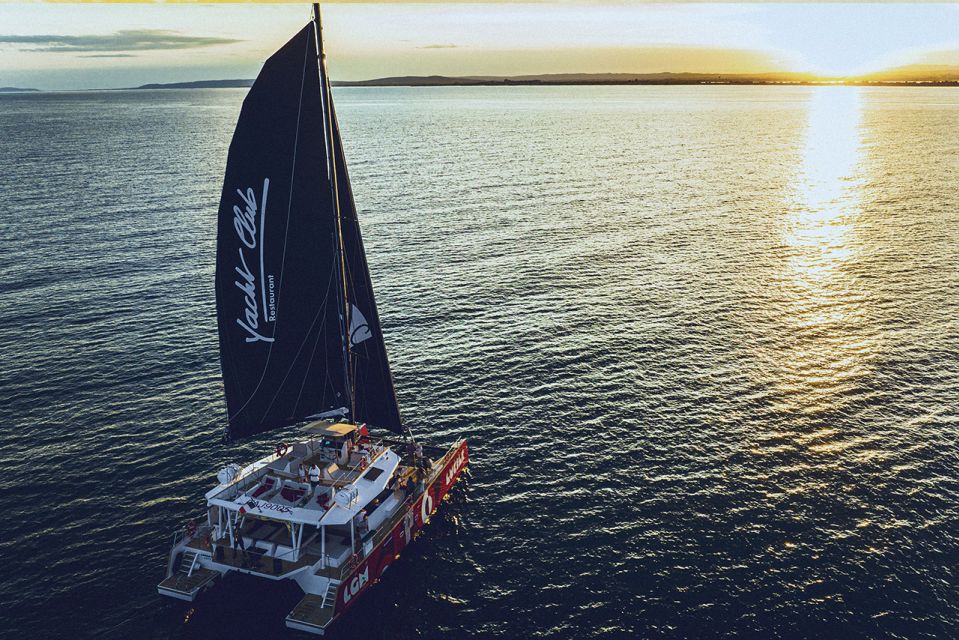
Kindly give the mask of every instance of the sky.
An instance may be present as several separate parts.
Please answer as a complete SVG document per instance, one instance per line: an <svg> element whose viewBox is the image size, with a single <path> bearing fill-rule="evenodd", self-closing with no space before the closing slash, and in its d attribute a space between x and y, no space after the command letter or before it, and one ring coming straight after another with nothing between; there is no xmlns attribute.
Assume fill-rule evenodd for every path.
<svg viewBox="0 0 959 640"><path fill-rule="evenodd" d="M333 80L355 80L404 75L513 75L555 73L631 73L674 72L751 73L770 71L793 71L827 75L857 75L909 64L959 65L959 4L775 3L655 3L568 0L560 2L512 3L326 3L323 10L325 41ZM48 89L118 88L148 83L255 77L263 61L309 20L309 4L0 4L0 85Z"/></svg>

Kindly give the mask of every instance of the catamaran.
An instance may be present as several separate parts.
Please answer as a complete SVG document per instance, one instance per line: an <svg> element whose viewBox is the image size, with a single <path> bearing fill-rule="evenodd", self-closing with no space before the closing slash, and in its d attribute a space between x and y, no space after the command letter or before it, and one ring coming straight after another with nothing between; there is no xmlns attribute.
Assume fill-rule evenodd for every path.
<svg viewBox="0 0 959 640"><path fill-rule="evenodd" d="M285 618L286 626L321 635L367 592L428 521L468 467L468 448L464 438L445 448L417 442L401 420L354 203L323 48L319 6L313 5L313 19L266 62L244 101L230 148L218 216L216 296L221 363L228 415L227 439L234 440L276 429L302 427L302 437L278 445L269 454L246 466L230 464L217 473L217 485L206 493L206 513L175 533L164 580L157 585L160 594L190 602L228 573L244 573L270 580L293 580L305 596Z"/></svg>

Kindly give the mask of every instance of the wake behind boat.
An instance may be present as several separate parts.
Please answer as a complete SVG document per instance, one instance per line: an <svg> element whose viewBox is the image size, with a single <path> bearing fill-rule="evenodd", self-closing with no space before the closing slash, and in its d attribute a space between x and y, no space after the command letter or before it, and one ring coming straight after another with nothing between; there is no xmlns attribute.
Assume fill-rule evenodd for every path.
<svg viewBox="0 0 959 640"><path fill-rule="evenodd" d="M266 62L245 100L230 148L218 219L216 291L221 361L229 419L227 438L240 438L295 424L304 424L304 436L247 466L229 465L217 474L218 484L206 494L207 514L175 534L165 578L158 586L160 594L189 601L229 572L242 572L272 580L293 579L306 594L285 619L288 627L321 634L367 591L430 518L469 464L466 440L442 448L416 442L401 420L353 199L323 51L319 7L314 5L314 19ZM391 432L392 436L376 437L369 429Z"/></svg>

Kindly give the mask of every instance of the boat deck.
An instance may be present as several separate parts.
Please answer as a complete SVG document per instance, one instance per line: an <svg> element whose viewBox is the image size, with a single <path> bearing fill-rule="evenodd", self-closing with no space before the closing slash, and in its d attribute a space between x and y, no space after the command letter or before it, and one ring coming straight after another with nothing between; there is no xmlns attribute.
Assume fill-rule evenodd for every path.
<svg viewBox="0 0 959 640"><path fill-rule="evenodd" d="M239 550L235 552L230 546L228 538L224 538L215 543L224 550L222 556L218 558L214 552L214 562L240 569L252 571L261 574L276 577L281 577L303 568L311 566L319 562L321 556L307 553L303 554L298 560L294 562L283 559L275 558L267 554L259 553L252 547L247 549L245 553Z"/></svg>
<svg viewBox="0 0 959 640"><path fill-rule="evenodd" d="M219 575L216 571L201 568L193 569L192 575L188 576L182 573L176 573L168 577L159 584L160 588L178 592L187 595L194 594L201 588Z"/></svg>
<svg viewBox="0 0 959 640"><path fill-rule="evenodd" d="M293 443L291 453L281 458L276 458L242 479L239 483L225 488L221 494L228 493L226 499L235 500L242 495L289 506L320 510L319 504L311 496L308 483L302 481L298 471L301 464L307 469L315 463L324 473L319 482L320 486L331 487L337 490L356 482L365 469L364 455L372 455L369 465L387 449L400 456L400 475L410 476L418 463L409 444L402 441L384 438L380 439L370 439L365 450L355 449L346 465L342 466L333 463L326 454L311 441ZM447 452L445 448L421 444L424 456L436 462ZM306 497L299 497L288 500L282 496L285 487L295 493L300 489L306 489Z"/></svg>
<svg viewBox="0 0 959 640"><path fill-rule="evenodd" d="M320 484L326 486L331 486L338 489L352 483L359 477L361 470L357 465L345 468L339 468L332 474L332 478L321 477ZM303 464L308 468L314 463L322 469L327 469L332 463L329 459L324 459L321 452L317 452L302 458L289 456L286 460L286 465L292 463L296 466ZM299 481L299 472L291 472L275 466L270 466L268 473L273 474L283 480Z"/></svg>
<svg viewBox="0 0 959 640"><path fill-rule="evenodd" d="M240 494L287 506L319 510L322 509L312 497L313 492L299 474L299 469L301 465L306 469L315 464L323 471L318 485L339 490L354 483L364 472L366 458L362 452L354 451L347 466L340 466L324 456L323 451L310 448L307 443L298 443L293 446L297 451L281 458L274 460L243 480L237 488ZM370 465L387 447L381 445L377 452L367 451L367 455L371 455ZM283 494L286 489L297 496L287 498ZM305 489L306 495L298 492Z"/></svg>
<svg viewBox="0 0 959 640"><path fill-rule="evenodd" d="M287 626L320 633L328 626L333 617L334 610L332 606L324 606L324 597L307 593L286 617Z"/></svg>
<svg viewBox="0 0 959 640"><path fill-rule="evenodd" d="M212 553L212 549L210 545L205 538L197 537L188 541L186 545L189 548L196 550Z"/></svg>

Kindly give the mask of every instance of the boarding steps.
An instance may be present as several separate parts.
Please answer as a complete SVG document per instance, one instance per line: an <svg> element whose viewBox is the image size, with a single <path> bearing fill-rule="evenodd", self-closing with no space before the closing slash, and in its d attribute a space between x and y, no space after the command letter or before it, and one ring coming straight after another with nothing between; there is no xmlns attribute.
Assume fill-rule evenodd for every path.
<svg viewBox="0 0 959 640"><path fill-rule="evenodd" d="M178 567L175 568L174 573L190 578L197 567L200 554L196 551L188 548L181 557Z"/></svg>
<svg viewBox="0 0 959 640"><path fill-rule="evenodd" d="M203 568L200 562L201 556L208 555L187 547L175 561L170 575L157 586L160 594L192 602L202 589L210 585L219 573L213 570Z"/></svg>
<svg viewBox="0 0 959 640"><path fill-rule="evenodd" d="M285 620L288 627L317 634L322 636L332 620L340 581L331 580L326 591L323 595L306 594L288 615Z"/></svg>
<svg viewBox="0 0 959 640"><path fill-rule="evenodd" d="M330 580L327 591L323 598L322 607L327 608L327 607L332 609L335 604L335 600L337 595L337 591L340 581Z"/></svg>

